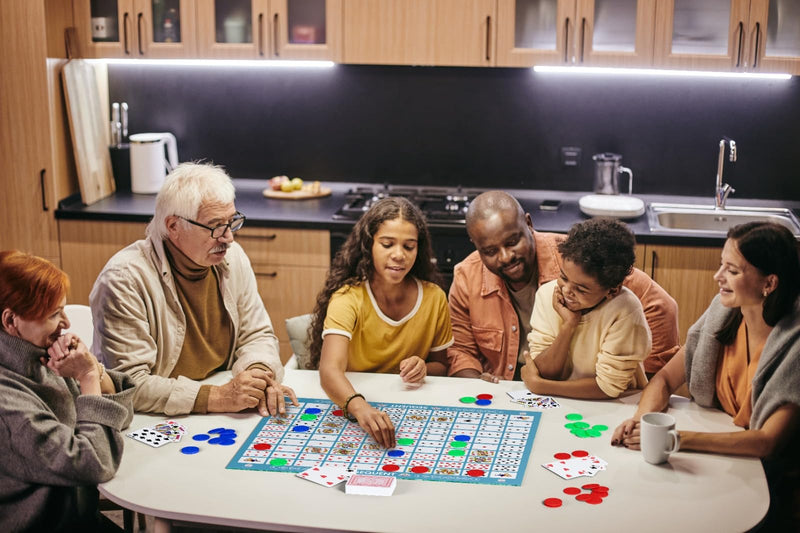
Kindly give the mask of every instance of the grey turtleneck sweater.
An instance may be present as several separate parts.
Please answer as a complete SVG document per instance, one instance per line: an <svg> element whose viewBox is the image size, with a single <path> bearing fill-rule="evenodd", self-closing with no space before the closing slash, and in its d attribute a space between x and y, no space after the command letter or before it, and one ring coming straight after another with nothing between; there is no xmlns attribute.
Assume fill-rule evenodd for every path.
<svg viewBox="0 0 800 533"><path fill-rule="evenodd" d="M118 393L108 395L81 395L78 383L70 378L62 378L41 364L40 357L45 355L45 350L0 330L0 458L0 531L68 530L79 526L96 512L96 484L112 479L122 457L123 437L120 431L129 425L133 415L133 382L125 374L108 371Z"/></svg>

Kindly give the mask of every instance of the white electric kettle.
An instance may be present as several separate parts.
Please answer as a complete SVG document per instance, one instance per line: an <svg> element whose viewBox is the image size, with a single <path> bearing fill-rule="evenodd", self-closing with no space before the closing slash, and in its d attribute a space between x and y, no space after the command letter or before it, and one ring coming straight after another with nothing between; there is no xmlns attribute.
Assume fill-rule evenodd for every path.
<svg viewBox="0 0 800 533"><path fill-rule="evenodd" d="M133 193L150 194L159 192L168 172L177 166L178 161L176 137L167 131L162 133L142 133L130 135L131 189Z"/></svg>

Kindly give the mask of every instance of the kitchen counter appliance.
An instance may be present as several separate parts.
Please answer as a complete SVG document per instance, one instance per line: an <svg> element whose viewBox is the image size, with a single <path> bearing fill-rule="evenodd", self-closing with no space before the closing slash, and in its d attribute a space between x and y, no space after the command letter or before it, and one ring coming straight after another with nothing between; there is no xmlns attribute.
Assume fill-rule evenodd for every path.
<svg viewBox="0 0 800 533"><path fill-rule="evenodd" d="M453 267L475 249L466 232L465 223L465 215L470 201L482 191L452 187L419 187L399 185L395 186L386 184L382 185L354 187L347 192L345 202L333 215L333 220L350 220L354 222L378 200L391 196L403 196L418 206L426 217L431 235L437 266L443 278L442 288L447 292L452 282ZM332 259L347 237L347 232L331 232L331 249Z"/></svg>

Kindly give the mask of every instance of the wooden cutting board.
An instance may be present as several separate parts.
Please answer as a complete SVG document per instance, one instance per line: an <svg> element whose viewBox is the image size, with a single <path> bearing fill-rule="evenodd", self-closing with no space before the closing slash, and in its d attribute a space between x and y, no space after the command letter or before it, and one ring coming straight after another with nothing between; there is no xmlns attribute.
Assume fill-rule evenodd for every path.
<svg viewBox="0 0 800 533"><path fill-rule="evenodd" d="M89 205L114 193L115 186L108 147L108 122L103 112L100 95L94 69L92 65L81 59L72 59L64 65L62 76L67 110L82 202Z"/></svg>
<svg viewBox="0 0 800 533"><path fill-rule="evenodd" d="M268 198L277 199L301 200L325 197L331 195L332 191L330 188L324 187L320 187L319 191L315 193L309 191L301 190L289 192L280 191L276 191L269 188L263 190L263 195Z"/></svg>

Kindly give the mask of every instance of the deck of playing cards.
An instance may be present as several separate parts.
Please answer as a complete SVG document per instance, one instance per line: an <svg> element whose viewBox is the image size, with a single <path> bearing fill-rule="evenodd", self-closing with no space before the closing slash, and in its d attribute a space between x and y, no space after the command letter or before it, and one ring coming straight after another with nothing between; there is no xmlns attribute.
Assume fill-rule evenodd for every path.
<svg viewBox="0 0 800 533"><path fill-rule="evenodd" d="M135 431L126 434L128 437L153 447L159 447L172 442L179 442L186 430L184 426L172 420L168 420L159 423L152 427L145 427Z"/></svg>
<svg viewBox="0 0 800 533"><path fill-rule="evenodd" d="M515 391L508 391L507 394L511 398L511 402L537 409L544 410L561 407L560 405L554 398L547 396L539 396L527 390L517 390Z"/></svg>
<svg viewBox="0 0 800 533"><path fill-rule="evenodd" d="M355 474L350 477L346 484L345 489L346 494L351 495L362 495L391 496L396 486L396 478L389 476L380 476Z"/></svg>

